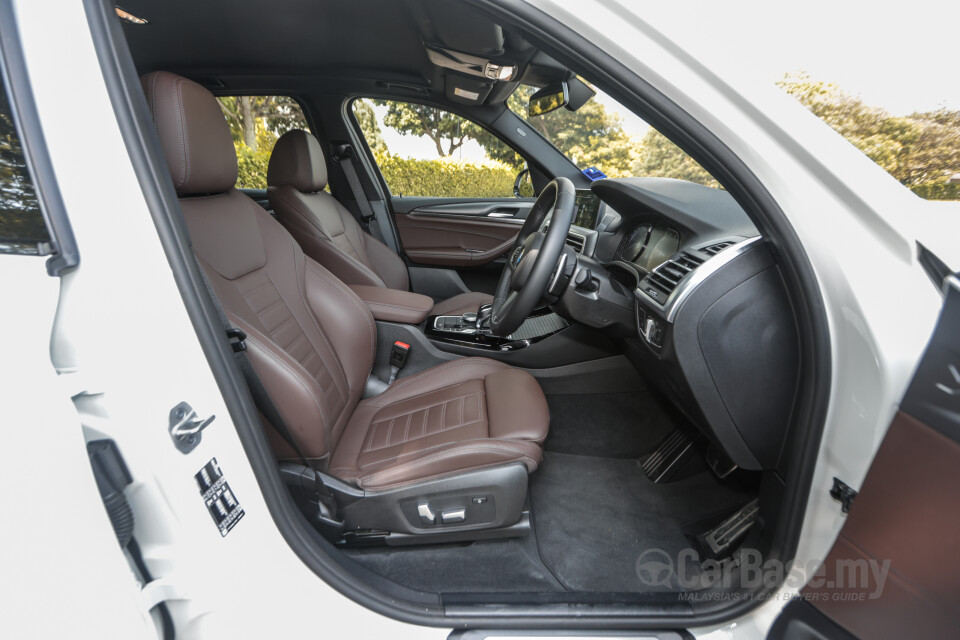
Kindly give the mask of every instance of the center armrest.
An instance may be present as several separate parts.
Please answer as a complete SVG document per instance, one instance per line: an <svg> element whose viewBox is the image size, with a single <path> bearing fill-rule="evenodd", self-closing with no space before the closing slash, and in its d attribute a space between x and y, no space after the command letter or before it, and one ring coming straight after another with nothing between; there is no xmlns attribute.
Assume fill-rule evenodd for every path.
<svg viewBox="0 0 960 640"><path fill-rule="evenodd" d="M366 285L348 285L367 305L376 320L412 324L419 324L425 320L434 306L433 299L424 295L398 290Z"/></svg>

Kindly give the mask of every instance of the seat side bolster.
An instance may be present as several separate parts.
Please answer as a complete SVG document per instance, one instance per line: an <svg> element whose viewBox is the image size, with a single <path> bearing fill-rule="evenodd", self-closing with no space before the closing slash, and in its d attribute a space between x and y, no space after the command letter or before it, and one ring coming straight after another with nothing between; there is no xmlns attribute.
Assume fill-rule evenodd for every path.
<svg viewBox="0 0 960 640"><path fill-rule="evenodd" d="M376 351L376 329L373 317L367 305L352 291L332 274L305 255L305 273L306 301L328 336L346 376L351 398L349 406L354 406L359 399L374 363Z"/></svg>
<svg viewBox="0 0 960 640"><path fill-rule="evenodd" d="M334 419L323 410L322 391L316 381L301 365L270 339L250 324L231 314L230 321L247 334L248 355L270 397L276 406L293 437L308 458L321 458L329 453L325 425Z"/></svg>
<svg viewBox="0 0 960 640"><path fill-rule="evenodd" d="M526 371L511 368L492 373L484 379L486 393L490 438L521 439L542 444L547 435L550 420L549 411L544 394L536 380Z"/></svg>

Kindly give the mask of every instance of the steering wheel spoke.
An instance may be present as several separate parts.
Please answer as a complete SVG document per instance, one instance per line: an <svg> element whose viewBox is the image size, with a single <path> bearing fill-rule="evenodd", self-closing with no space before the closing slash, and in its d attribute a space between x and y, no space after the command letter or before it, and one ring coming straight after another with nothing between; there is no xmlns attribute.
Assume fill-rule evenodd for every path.
<svg viewBox="0 0 960 640"><path fill-rule="evenodd" d="M559 177L550 182L539 195L522 227L507 264L504 268L495 293L491 316L491 331L497 336L507 336L514 332L531 313L548 288L551 275L562 252L575 211L575 189L570 179ZM545 234L540 231L548 220L550 224Z"/></svg>

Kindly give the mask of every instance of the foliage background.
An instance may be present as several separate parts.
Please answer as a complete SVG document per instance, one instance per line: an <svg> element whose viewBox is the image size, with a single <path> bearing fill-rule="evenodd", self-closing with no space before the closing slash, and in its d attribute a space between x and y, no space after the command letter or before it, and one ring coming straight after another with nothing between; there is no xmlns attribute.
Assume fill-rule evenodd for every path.
<svg viewBox="0 0 960 640"><path fill-rule="evenodd" d="M50 238L43 220L39 204L28 169L5 91L0 82L0 253L12 252L31 254L47 253Z"/></svg>
<svg viewBox="0 0 960 640"><path fill-rule="evenodd" d="M363 100L355 100L352 108L388 186L394 194L452 197L511 197L516 174L526 165L524 159L486 130L454 114L416 103ZM921 198L960 200L960 185L949 182L960 170L960 112L943 109L898 117L865 103L834 85L799 73L786 75L778 84ZM652 128L640 138L625 131L620 116L606 109L600 100L592 100L575 112L561 109L527 121L580 168L597 167L609 177L646 176L678 178L714 187L721 187L706 170L664 136ZM239 167L238 187L265 188L269 155L278 136L293 128L306 128L306 121L295 100L287 97L248 96L219 98L236 144ZM414 159L401 157L387 149L374 107L386 107L381 123L403 135L429 138L436 148L437 159ZM469 140L475 140L485 151L486 159L477 163L452 157ZM522 116L528 98L535 88L521 86L508 100L508 107Z"/></svg>

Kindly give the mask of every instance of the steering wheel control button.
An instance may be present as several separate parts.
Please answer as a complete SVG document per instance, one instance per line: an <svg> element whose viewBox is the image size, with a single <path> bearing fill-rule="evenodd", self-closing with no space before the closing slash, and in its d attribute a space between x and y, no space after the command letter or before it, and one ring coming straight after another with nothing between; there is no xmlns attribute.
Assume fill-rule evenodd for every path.
<svg viewBox="0 0 960 640"><path fill-rule="evenodd" d="M465 521L465 508L460 508L456 509L453 509L442 512L441 517L444 524L460 523Z"/></svg>
<svg viewBox="0 0 960 640"><path fill-rule="evenodd" d="M436 523L436 516L427 503L420 503L418 506L418 513L423 523L432 525Z"/></svg>

